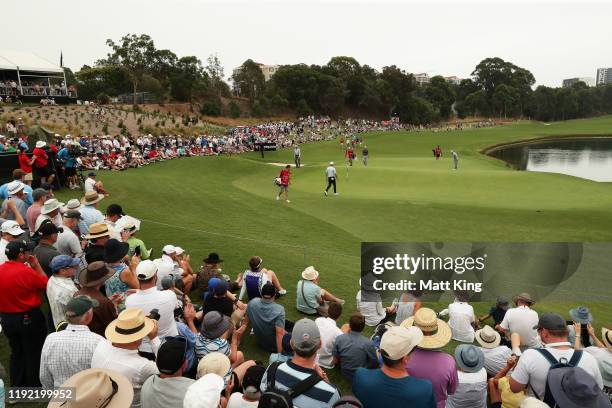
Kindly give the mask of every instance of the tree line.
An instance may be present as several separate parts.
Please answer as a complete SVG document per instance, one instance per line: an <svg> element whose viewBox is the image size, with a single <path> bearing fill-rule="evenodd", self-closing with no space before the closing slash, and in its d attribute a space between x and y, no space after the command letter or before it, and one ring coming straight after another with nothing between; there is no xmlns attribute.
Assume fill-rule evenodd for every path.
<svg viewBox="0 0 612 408"><path fill-rule="evenodd" d="M529 118L547 121L587 117L612 112L612 86L589 87L581 81L570 88L555 88L539 86L534 90L535 79L531 71L499 58L486 58L476 66L470 77L455 85L439 75L432 77L429 82L419 85L412 74L394 65L384 67L379 71L348 56L336 56L325 65L294 64L280 66L268 82L258 64L249 58L231 76L235 95L247 99L252 116L267 116L293 112L300 116L322 114L334 117L348 115L386 119L392 116L399 116L401 122L419 125L448 120L455 116L462 118L470 116L505 118ZM81 98L97 99L129 92L149 91L163 100L186 102L200 102L202 114L240 116L240 108L234 101L225 107L220 98L233 96L225 79L221 63L216 55L210 55L205 66L196 56L177 57L171 50L158 50L150 36L128 34L118 41L106 40L110 50L106 58L97 61L92 67L84 66L74 76Z"/></svg>

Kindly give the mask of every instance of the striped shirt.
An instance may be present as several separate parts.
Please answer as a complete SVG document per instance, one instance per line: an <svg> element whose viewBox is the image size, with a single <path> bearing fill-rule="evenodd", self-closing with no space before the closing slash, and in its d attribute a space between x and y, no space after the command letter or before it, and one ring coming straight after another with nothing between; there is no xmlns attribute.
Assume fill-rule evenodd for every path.
<svg viewBox="0 0 612 408"><path fill-rule="evenodd" d="M324 408L331 407L340 397L338 390L332 385L322 380L294 399L293 403L296 408ZM314 370L295 365L291 360L278 366L275 378L275 388L279 391L285 391L294 386L314 373ZM263 393L267 388L267 370L263 377L260 388Z"/></svg>
<svg viewBox="0 0 612 408"><path fill-rule="evenodd" d="M218 338L214 339L205 338L202 334L198 334L196 341L195 351L197 356L198 360L210 353L217 352L222 353L229 357L231 351L229 342L225 339Z"/></svg>

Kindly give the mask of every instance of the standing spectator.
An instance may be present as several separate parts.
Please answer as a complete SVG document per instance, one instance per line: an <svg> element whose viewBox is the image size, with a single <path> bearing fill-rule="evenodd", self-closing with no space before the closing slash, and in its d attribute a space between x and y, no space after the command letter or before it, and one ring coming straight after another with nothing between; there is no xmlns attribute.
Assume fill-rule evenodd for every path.
<svg viewBox="0 0 612 408"><path fill-rule="evenodd" d="M41 140L40 140L36 142L35 147L33 151L33 155L34 161L33 166L39 179L40 184L47 183L52 184L54 179L55 175L49 167L49 157L44 149L47 143Z"/></svg>
<svg viewBox="0 0 612 408"><path fill-rule="evenodd" d="M301 149L299 144L296 144L295 148L294 149L294 159L296 168L300 168L301 166Z"/></svg>
<svg viewBox="0 0 612 408"><path fill-rule="evenodd" d="M68 379L79 372L90 368L94 351L100 341L105 339L101 336L90 331L88 325L93 317L93 310L99 303L87 296L78 296L70 299L66 307L66 312L62 320L66 319L68 325L64 330L50 334L45 340L41 355L40 374L41 385L46 388L59 387Z"/></svg>
<svg viewBox="0 0 612 408"><path fill-rule="evenodd" d="M367 167L368 163L369 153L368 147L364 145L364 147L362 150L362 159L363 165Z"/></svg>
<svg viewBox="0 0 612 408"><path fill-rule="evenodd" d="M536 328L538 324L538 314L530 307L535 303L530 294L526 293L522 293L514 297L515 308L509 309L506 313L502 322L495 328L507 337L506 338L512 340L512 353L520 357L522 350L528 348L538 348L541 344L539 336ZM513 334L517 333L518 337Z"/></svg>
<svg viewBox="0 0 612 408"><path fill-rule="evenodd" d="M106 224L102 223L95 223L90 226L89 233L83 237L89 241L89 245L84 249L85 259L87 263L104 260L104 248L110 237L110 233Z"/></svg>
<svg viewBox="0 0 612 408"><path fill-rule="evenodd" d="M26 212L27 224L30 231L30 235L34 234L36 230L36 222L41 213L42 208L48 196L48 191L41 188L38 188L33 191L32 195L33 199L33 204L28 208Z"/></svg>
<svg viewBox="0 0 612 408"><path fill-rule="evenodd" d="M393 407L410 407L435 408L436 404L432 384L428 381L418 379L408 374L405 368L409 363L412 352L416 345L420 343L424 335L417 327L409 327L393 326L384 333L381 340L381 355L383 364L381 368L370 370L361 367L356 371L352 385L353 393L362 403L364 408Z"/></svg>
<svg viewBox="0 0 612 408"><path fill-rule="evenodd" d="M5 251L8 261L0 265L0 294L0 316L3 330L8 339L11 351L9 368L12 387L40 387L39 373L41 352L47 332L46 320L40 308L42 300L41 294L46 288L48 278L38 262L35 256L31 255L32 245L20 240L8 242ZM30 266L25 265L26 261Z"/></svg>
<svg viewBox="0 0 612 408"><path fill-rule="evenodd" d="M65 204L60 202L54 198L50 198L45 201L41 209L41 214L37 218L35 224L35 230L38 230L43 221L47 220L51 220L56 227L61 227L62 223L62 219L60 213L60 208Z"/></svg>
<svg viewBox="0 0 612 408"><path fill-rule="evenodd" d="M59 234L55 245L58 251L62 254L73 257L80 258L83 253L81 241L74 231L77 227L78 223L81 218L78 210L68 210L63 215L63 221L62 230Z"/></svg>
<svg viewBox="0 0 612 408"><path fill-rule="evenodd" d="M585 351L593 356L597 360L603 380L604 388L604 392L612 402L612 331L602 327L602 341L599 341L595 335L593 327L589 324L587 328L588 331L597 346L586 347Z"/></svg>
<svg viewBox="0 0 612 408"><path fill-rule="evenodd" d="M102 261L96 261L88 264L86 269L82 271L79 277L81 288L76 294L76 296L85 295L98 302L98 306L94 308L92 320L88 325L91 331L104 337L106 327L117 318L117 313L116 304L119 298L115 298L115 304L100 292L101 288L108 279L113 276L115 272L111 269Z"/></svg>
<svg viewBox="0 0 612 408"><path fill-rule="evenodd" d="M2 216L3 219L17 221L22 226L26 227L27 213L27 209L28 207L25 201L24 184L19 181L14 181L8 184L7 192L9 197L3 201L1 208Z"/></svg>
<svg viewBox="0 0 612 408"><path fill-rule="evenodd" d="M334 368L333 354L333 350L336 338L344 333L337 325L337 321L342 313L342 304L334 302L329 305L328 317L318 317L315 321L320 333L322 345L318 352L318 357L319 365L324 368L330 369Z"/></svg>
<svg viewBox="0 0 612 408"><path fill-rule="evenodd" d="M326 188L324 191L324 195L327 196L328 194L329 189L333 186L334 196L338 195L337 190L336 180L337 172L334 166L334 162L332 161L326 169L325 174L326 172L327 181L328 183Z"/></svg>
<svg viewBox="0 0 612 408"><path fill-rule="evenodd" d="M484 366L489 376L494 376L505 367L508 360L512 354L510 349L506 346L501 344L501 335L489 326L485 325L484 327L476 332L475 337L476 341L480 344L484 357Z"/></svg>
<svg viewBox="0 0 612 408"><path fill-rule="evenodd" d="M288 188L290 183L291 169L291 165L286 165L285 169L281 171L279 176L280 180L279 188L280 188L279 192L277 195L276 200L279 201L284 193L286 202L290 203L288 195Z"/></svg>
<svg viewBox="0 0 612 408"><path fill-rule="evenodd" d="M141 408L140 391L143 384L150 376L156 375L160 372L154 362L138 354L138 349L144 337L149 338L154 353L156 355L161 343L157 335L157 326L155 321L146 317L141 309L125 309L107 328L105 332L107 340L99 342L94 352L91 363L92 368L110 368L126 376L132 383L134 390L134 397L132 408Z"/></svg>
<svg viewBox="0 0 612 408"><path fill-rule="evenodd" d="M247 312L248 320L252 326L255 337L256 344L262 349L268 352L275 353L281 353L282 349L282 340L286 329L291 332L292 326L291 322L285 320L285 310L283 306L274 302L276 295L276 290L272 284L268 282L263 287L261 291L262 297L257 297L251 300L247 307Z"/></svg>
<svg viewBox="0 0 612 408"><path fill-rule="evenodd" d="M178 304L176 295L172 291L166 290L159 291L156 284L157 276L157 265L153 262L148 260L140 262L136 268L136 274L139 284L139 291L127 297L125 301L126 308L138 308L148 315L153 309L157 309L160 316L158 322L158 336L163 339L168 336L176 336L178 333L176 323L174 319L174 311ZM152 357L152 349L146 338L144 338L140 348L141 355Z"/></svg>
<svg viewBox="0 0 612 408"><path fill-rule="evenodd" d="M157 356L156 364L160 374L150 376L142 385L141 394L142 408L164 408L181 406L186 393L189 386L195 382L194 380L183 376L187 366L186 353L187 343L185 339L181 337L173 337L164 342L159 349Z"/></svg>
<svg viewBox="0 0 612 408"><path fill-rule="evenodd" d="M2 237L0 241L0 265L8 260L5 250L9 242L19 239L25 232L19 225L16 221L4 221L0 227L1 231Z"/></svg>
<svg viewBox="0 0 612 408"><path fill-rule="evenodd" d="M19 155L18 157L20 168L22 171L28 174L32 174L33 169L32 167L35 160L35 157L29 158L27 155L27 146L21 145L19 145Z"/></svg>
<svg viewBox="0 0 612 408"><path fill-rule="evenodd" d="M453 394L457 388L458 378L455 361L451 356L441 350L450 342L452 334L451 330L447 323L437 317L435 312L428 308L421 308L414 316L403 322L401 326L408 327L414 325L422 331L424 336L413 352L410 360L406 366L406 370L410 375L423 380L429 380L433 386L438 408L443 408L449 395Z"/></svg>
<svg viewBox="0 0 612 408"><path fill-rule="evenodd" d="M301 274L302 280L298 281L297 286L296 306L299 311L305 314L327 316L328 312L329 302L334 302L344 304L343 300L338 298L326 290L319 287L319 272L312 266L308 266Z"/></svg>
<svg viewBox="0 0 612 408"><path fill-rule="evenodd" d="M484 356L481 350L473 345L462 344L457 346L455 353L455 359L458 369L458 385L455 393L449 396L446 402L446 408L487 408L487 374L484 368Z"/></svg>
<svg viewBox="0 0 612 408"><path fill-rule="evenodd" d="M60 230L55 226L51 220L44 220L41 224L37 231L37 234L40 238L38 245L34 249L33 253L37 258L46 274L50 277L53 273L51 266L51 262L53 258L60 254L54 246L57 240Z"/></svg>
<svg viewBox="0 0 612 408"><path fill-rule="evenodd" d="M476 320L473 307L468 302L468 296L467 292L463 292L455 291L455 299L453 303L449 305L448 309L440 313L441 317L448 313L449 318L448 323L452 333L452 339L460 342L469 343L473 343L474 340Z"/></svg>
<svg viewBox="0 0 612 408"><path fill-rule="evenodd" d="M138 257L133 257L128 267L124 261L129 250L129 246L127 243L118 241L114 239L109 239L104 246L104 260L110 268L114 270L115 274L111 278L106 281L105 286L106 294L111 300L114 296L118 296L122 299L118 305L120 311L124 309L125 300L128 289L139 289L139 284L136 269L138 262Z"/></svg>
<svg viewBox="0 0 612 408"><path fill-rule="evenodd" d="M76 273L77 267L80 263L79 259L73 258L67 255L57 255L51 260L50 267L53 274L49 279L46 290L47 296L49 300L49 306L52 314L54 327L56 327L65 320L68 304L78 290L73 280Z"/></svg>
<svg viewBox="0 0 612 408"><path fill-rule="evenodd" d="M365 326L365 318L358 312L351 316L349 323L349 332L338 336L335 340L332 353L333 359L332 365L340 364L341 373L347 380L352 381L355 372L359 367L370 368L375 368L378 364L378 360L375 349L370 340L361 334Z"/></svg>
<svg viewBox="0 0 612 408"><path fill-rule="evenodd" d="M451 150L451 153L453 161L453 170L458 170L459 157L457 152L453 150Z"/></svg>
<svg viewBox="0 0 612 408"><path fill-rule="evenodd" d="M320 334L316 325L312 320L304 318L295 323L292 333L291 342L294 352L293 360L283 363L276 363L269 367L264 374L261 383L261 391L265 392L268 388L273 388L279 391L286 391L294 387L300 382L314 374L322 378L317 382L310 389L293 399L294 405L300 407L328 407L333 405L340 397L338 390L332 385L325 381L327 376L316 363L317 350L321 347Z"/></svg>
<svg viewBox="0 0 612 408"><path fill-rule="evenodd" d="M581 368L593 378L599 388L603 389L602 377L597 362L593 356L580 350L575 351L567 340L568 332L565 319L556 313L545 313L540 318L538 324L534 326L540 334L541 339L545 347L541 349L527 349L520 358L513 372L509 381L512 392L517 393L527 389L529 395L544 400L548 374L553 360L557 361L564 359L571 365Z"/></svg>
<svg viewBox="0 0 612 408"><path fill-rule="evenodd" d="M97 208L98 204L104 197L104 195L93 192L86 192L84 197L80 200L83 207L79 209L82 219L79 223L79 227L80 233L84 235L88 233L91 225L95 223L104 223L104 217L101 212Z"/></svg>

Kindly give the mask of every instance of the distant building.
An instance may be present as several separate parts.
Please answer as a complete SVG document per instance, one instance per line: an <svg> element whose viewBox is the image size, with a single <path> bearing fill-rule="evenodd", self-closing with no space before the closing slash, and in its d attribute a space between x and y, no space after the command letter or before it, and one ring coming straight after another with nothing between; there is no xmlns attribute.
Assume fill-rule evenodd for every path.
<svg viewBox="0 0 612 408"><path fill-rule="evenodd" d="M419 73L414 75L415 80L419 86L424 86L422 85L427 84L430 82L430 78L428 74L426 73Z"/></svg>
<svg viewBox="0 0 612 408"><path fill-rule="evenodd" d="M578 82L583 82L588 86L594 86L595 84L595 79L591 77L578 77L574 78L564 79L562 83L562 87L565 88L569 88L571 87Z"/></svg>
<svg viewBox="0 0 612 408"><path fill-rule="evenodd" d="M597 70L596 85L601 85L612 84L612 68L599 68Z"/></svg>
<svg viewBox="0 0 612 408"><path fill-rule="evenodd" d="M259 67L263 75L266 82L269 81L279 68L279 65L267 65L260 63L256 63ZM236 77L241 71L242 67L241 66L233 69L233 77ZM240 90L237 84L234 82L233 86L234 92L239 94Z"/></svg>
<svg viewBox="0 0 612 408"><path fill-rule="evenodd" d="M444 77L446 81L454 85L459 85L462 79L456 76L447 76L449 77Z"/></svg>

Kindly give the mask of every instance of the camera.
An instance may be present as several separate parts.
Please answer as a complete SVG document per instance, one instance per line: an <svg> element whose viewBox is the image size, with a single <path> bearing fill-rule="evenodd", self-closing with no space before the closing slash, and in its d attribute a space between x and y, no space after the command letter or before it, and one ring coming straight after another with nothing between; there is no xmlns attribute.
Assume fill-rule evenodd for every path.
<svg viewBox="0 0 612 408"><path fill-rule="evenodd" d="M160 317L159 311L157 308L153 308L155 309L152 309L147 317L154 320L159 321Z"/></svg>

